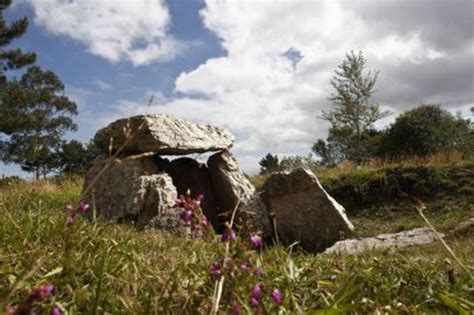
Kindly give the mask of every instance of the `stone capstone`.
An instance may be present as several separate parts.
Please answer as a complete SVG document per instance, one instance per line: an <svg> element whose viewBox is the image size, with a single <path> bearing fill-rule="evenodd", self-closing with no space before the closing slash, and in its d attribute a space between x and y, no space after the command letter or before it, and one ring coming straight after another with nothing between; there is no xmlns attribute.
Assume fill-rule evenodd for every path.
<svg viewBox="0 0 474 315"><path fill-rule="evenodd" d="M234 138L229 132L222 128L213 126L196 124L183 119L177 118L162 114L154 114L152 115L141 115L118 120L98 131L93 140L96 146L103 152L107 153L116 151L123 146L120 153L124 155L153 152L160 155L181 155L225 150L233 146Z"/></svg>
<svg viewBox="0 0 474 315"><path fill-rule="evenodd" d="M331 197L324 189L315 175L307 169L299 168L291 172L281 172L272 174L264 184L262 196L267 208L274 218L276 233L283 244L288 245L298 242L301 247L310 252L320 252L333 244L352 231L353 227L346 216L344 208Z"/></svg>

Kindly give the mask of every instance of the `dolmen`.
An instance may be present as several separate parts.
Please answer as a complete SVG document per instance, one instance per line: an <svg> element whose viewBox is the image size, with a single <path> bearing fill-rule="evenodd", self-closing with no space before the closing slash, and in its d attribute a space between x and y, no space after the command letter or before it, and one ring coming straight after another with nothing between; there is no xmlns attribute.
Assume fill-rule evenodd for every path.
<svg viewBox="0 0 474 315"><path fill-rule="evenodd" d="M201 205L203 212L214 228L219 234L233 211L268 242L276 240L288 245L298 242L303 249L312 252L320 252L329 247L349 233L353 228L346 216L344 209L326 192L312 172L305 169L276 173L270 176L264 186L263 192L258 193L247 177L230 151L234 142L234 136L221 127L195 124L186 120L162 114L136 116L118 120L97 132L93 140L98 154L85 178L82 199L91 205L96 215L104 219L119 222L130 222L141 228L153 228L173 233L185 234L186 230L180 219L180 210L174 207L176 199L190 190L193 198L204 195ZM204 165L189 155L213 152Z"/></svg>

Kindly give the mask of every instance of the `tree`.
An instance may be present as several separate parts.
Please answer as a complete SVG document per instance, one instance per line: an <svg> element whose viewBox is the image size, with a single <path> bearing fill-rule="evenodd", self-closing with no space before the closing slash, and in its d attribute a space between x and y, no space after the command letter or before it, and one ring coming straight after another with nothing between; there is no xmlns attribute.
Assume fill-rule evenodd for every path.
<svg viewBox="0 0 474 315"><path fill-rule="evenodd" d="M11 4L13 0L0 0L0 85L6 84L7 80L5 72L9 70L16 69L29 65L35 62L37 56L33 53L25 53L18 49L5 49L5 46L9 46L14 39L20 37L26 32L28 25L28 21L26 17L20 19L13 22L8 26L5 21L3 13Z"/></svg>
<svg viewBox="0 0 474 315"><path fill-rule="evenodd" d="M85 146L80 142L76 140L72 140L62 144L59 150L56 154L56 158L58 162L58 167L61 172L67 174L84 174L89 168L93 158L94 158L94 154L90 146Z"/></svg>
<svg viewBox="0 0 474 315"><path fill-rule="evenodd" d="M36 66L31 66L19 81L15 80L6 85L6 95L10 96L3 99L2 107L8 112L13 112L21 118L22 128L10 130L9 140L3 141L3 150L2 158L6 163L11 162L20 164L23 170L35 173L35 177L39 179L40 173L44 176L58 166L53 153L59 149L63 141L62 137L66 131L77 129L71 117L77 114L77 105L64 94L64 86L56 75L50 71L44 71Z"/></svg>
<svg viewBox="0 0 474 315"><path fill-rule="evenodd" d="M455 116L443 109L438 105L427 104L429 105L421 105L400 115L390 127L382 141L381 154L392 157L413 156L427 156L442 151L446 151L456 149L470 153L474 147L474 130L470 121Z"/></svg>
<svg viewBox="0 0 474 315"><path fill-rule="evenodd" d="M330 132L327 142L329 146L333 146L343 158L353 160L360 163L364 157L364 142L366 137L370 131L374 130L374 123L378 120L385 117L390 114L388 111L383 112L379 110L379 105L371 101L378 74L378 72L364 74L366 60L361 52L357 54L350 52L336 70L334 75L330 82L335 91L329 99L333 108L329 111L323 111L321 118L328 121L331 125ZM329 148L324 149L321 138L313 147L316 154L323 153L329 154L332 150ZM335 157L328 160L339 161L341 157ZM331 138L338 141L331 145Z"/></svg>
<svg viewBox="0 0 474 315"><path fill-rule="evenodd" d="M19 69L27 65L34 63L36 59L36 55L33 53L25 53L19 49L8 48L13 40L21 36L26 32L28 25L28 21L26 17L20 19L13 22L9 25L6 24L3 13L11 5L12 1L10 0L0 0L0 118L0 134L10 135L15 130L19 130L24 126L22 113L11 108L6 108L3 99L7 90L11 93L12 91L5 88L8 83L7 71ZM7 97L11 98L12 94Z"/></svg>
<svg viewBox="0 0 474 315"><path fill-rule="evenodd" d="M269 153L259 161L259 165L261 166L260 170L260 174L262 175L271 173L279 170L280 165L278 156L277 155L273 155Z"/></svg>

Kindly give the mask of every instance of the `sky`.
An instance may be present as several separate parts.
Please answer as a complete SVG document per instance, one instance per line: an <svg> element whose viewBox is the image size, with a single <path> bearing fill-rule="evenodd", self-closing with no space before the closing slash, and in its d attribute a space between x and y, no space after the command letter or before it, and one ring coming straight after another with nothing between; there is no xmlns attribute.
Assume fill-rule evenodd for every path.
<svg viewBox="0 0 474 315"><path fill-rule="evenodd" d="M474 106L474 0L385 0L381 1L363 0L295 0L267 0L19 0L5 12L8 22L27 15L30 23L27 33L11 45L29 51L34 51L38 54L37 64L56 73L66 86L66 94L78 104L79 115L75 119L79 128L77 132L68 134L67 138L88 142L98 130L116 119L144 113L164 113L201 123L222 126L234 134L236 141L232 150L244 170L250 174L258 171L258 161L268 152L282 156L309 154L312 143L327 135L328 124L318 117L322 110L330 110L328 99L332 92L330 81L336 69L349 51L362 51L367 60L366 69L379 72L374 99L382 109L391 111L392 115L378 122L376 127L383 128L392 122L397 115L422 103L436 103L450 111L469 117L469 108ZM0 164L0 175L24 175L17 166ZM147 102L151 95L155 97L152 106L147 110Z"/></svg>

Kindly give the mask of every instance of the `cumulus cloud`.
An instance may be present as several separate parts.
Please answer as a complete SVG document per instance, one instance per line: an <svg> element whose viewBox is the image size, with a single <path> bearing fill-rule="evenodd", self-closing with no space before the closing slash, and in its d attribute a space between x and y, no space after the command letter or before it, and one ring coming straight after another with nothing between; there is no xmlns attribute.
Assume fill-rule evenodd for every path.
<svg viewBox="0 0 474 315"><path fill-rule="evenodd" d="M316 117L330 105L327 100L331 92L329 82L334 70L350 50L363 51L368 61L367 69L381 70L375 98L383 108L392 110L395 114L424 102L438 102L449 108L466 107L473 103L473 61L472 1L454 1L455 4L442 1L385 1L375 3L371 1L220 1L208 0L204 9L200 12L204 25L219 37L226 52L225 56L208 60L192 71L183 73L177 78L175 90L186 96L161 105L158 110L226 126L237 135L236 151L247 170L256 170L258 158L267 152L286 154L304 154L309 152L312 143L319 137L324 137L328 126Z"/></svg>
<svg viewBox="0 0 474 315"><path fill-rule="evenodd" d="M82 43L93 54L104 58L112 62L127 60L131 61L134 65L145 65L155 61L166 61L172 59L184 46L167 33L171 18L167 8L162 0L75 0L30 0L35 12L35 22L54 34L66 36Z"/></svg>
<svg viewBox="0 0 474 315"><path fill-rule="evenodd" d="M257 161L267 152L283 155L308 153L313 142L327 133L327 124L316 117L330 106L327 100L332 91L329 83L334 70L351 50L365 52L368 70L380 70L375 99L384 108L395 112L392 117L379 123L379 128L390 121L400 112L422 103L435 102L453 110L467 108L473 105L474 67L473 2L469 0L439 1L388 0L375 2L367 0L347 1L301 1L207 0L200 13L204 26L218 36L226 55L207 60L191 71L181 73L175 81L176 98L162 99L148 111L172 114L202 123L209 123L228 127L236 136L237 142L234 151L245 170L252 172L258 168ZM40 22L60 34L66 34L87 44L90 50L113 61L125 57L137 64L151 61L150 57L141 57L135 51L163 60L171 56L167 45L177 45L166 32L170 17L161 2L133 1L135 10L129 11L132 2L124 0L113 11L108 1L73 2L76 8L67 8L69 2L54 0L33 0L41 3L44 11L49 7L43 4L61 2L63 18L56 18L56 22L47 22L53 13L43 12L37 13ZM145 111L144 105L130 101L122 101L117 104L117 117ZM80 35L69 35L74 32L71 26L60 28L62 19L76 11L86 19L72 18L73 25L81 29ZM156 40L147 42L151 49L133 48L134 40L147 34L150 30ZM89 36L98 27L105 27L105 35ZM105 9L112 18L107 22L98 16ZM148 14L140 15L146 5ZM124 31L124 39L117 34Z"/></svg>

